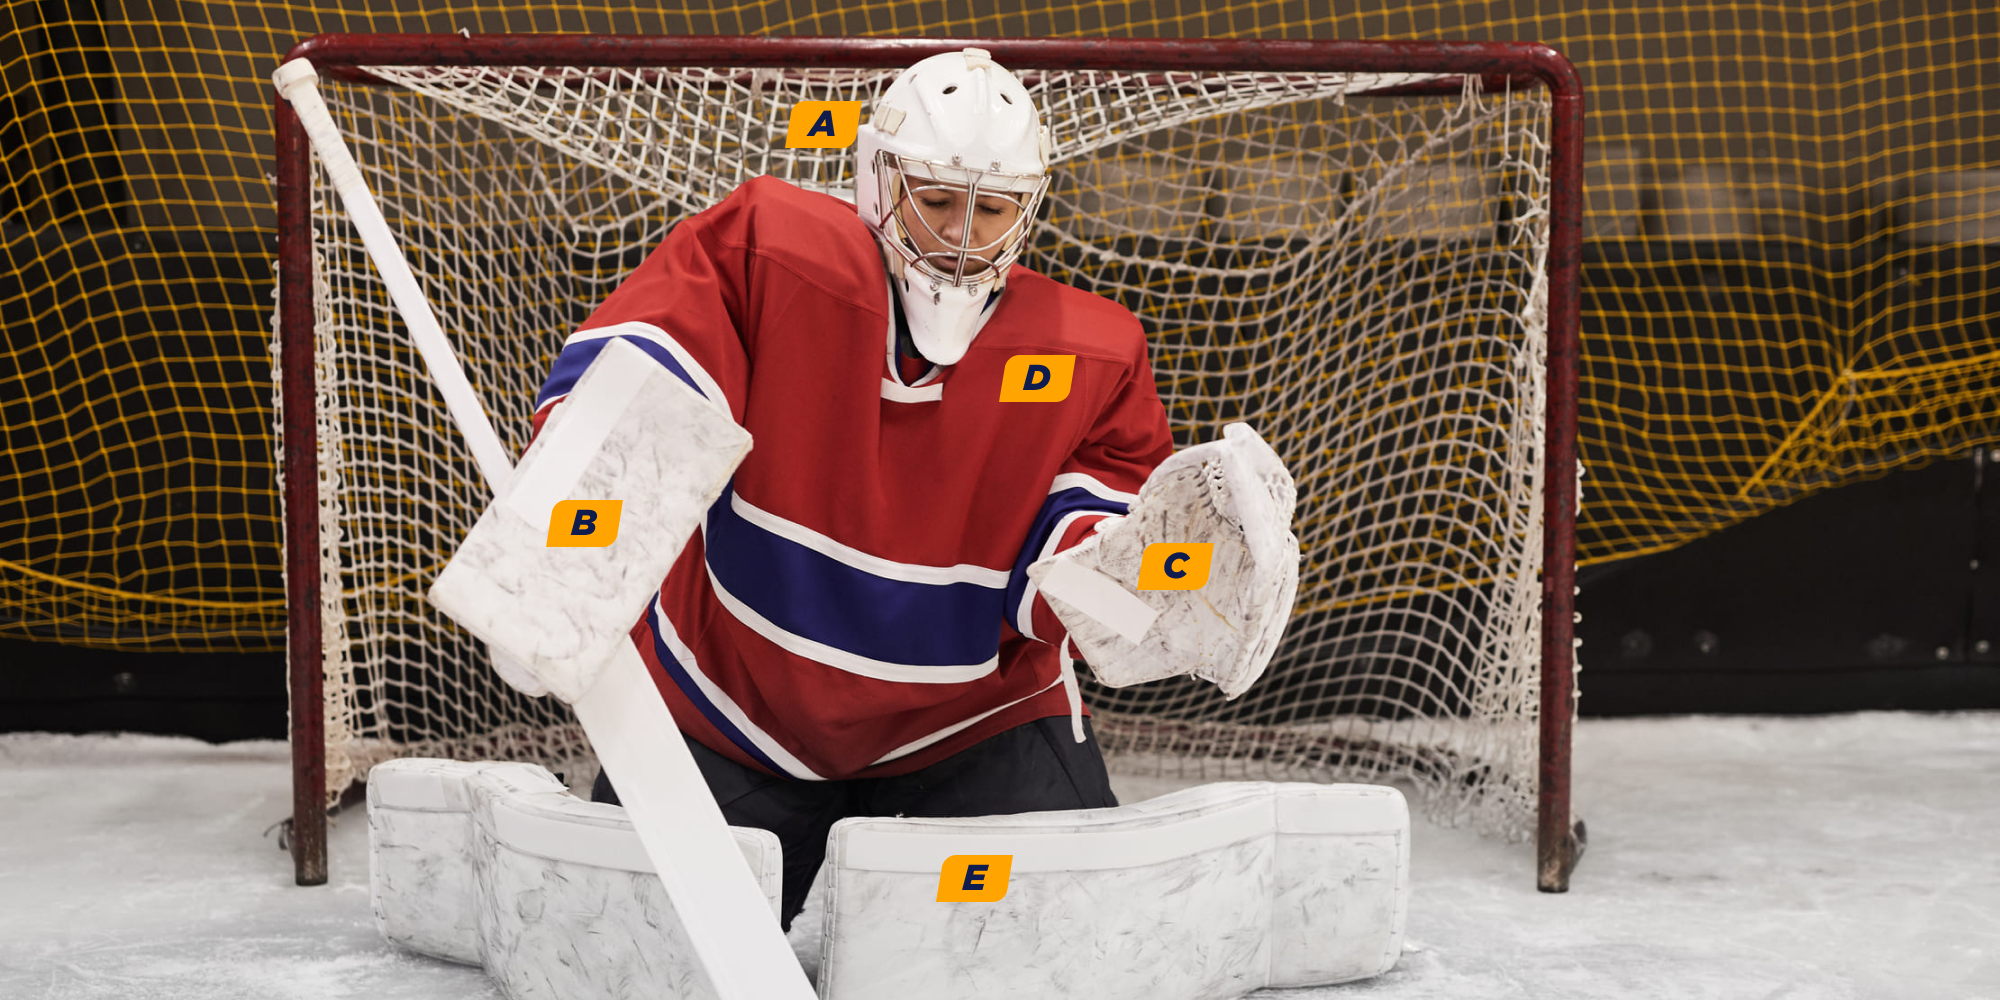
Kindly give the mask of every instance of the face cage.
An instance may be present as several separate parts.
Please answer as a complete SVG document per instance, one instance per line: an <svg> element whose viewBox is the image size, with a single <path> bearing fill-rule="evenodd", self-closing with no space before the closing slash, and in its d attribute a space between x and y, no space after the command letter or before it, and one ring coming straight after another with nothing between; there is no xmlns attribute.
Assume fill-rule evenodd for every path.
<svg viewBox="0 0 2000 1000"><path fill-rule="evenodd" d="M882 150L877 152L876 172L884 211L875 228L892 236L887 241L907 263L933 282L958 286L988 283L1004 273L1025 248L1026 238L1051 179L1047 173L1035 175L976 169L907 158ZM996 240L977 246L954 242L941 236L916 207L911 212L931 237L948 249L921 254L906 234L896 209L906 200L926 190L966 193L962 231L970 237L979 197L997 195L1012 198L1022 206L1014 223ZM1002 247L985 268L967 276L965 267L978 253ZM928 183L912 186L911 167L925 175L914 178Z"/></svg>

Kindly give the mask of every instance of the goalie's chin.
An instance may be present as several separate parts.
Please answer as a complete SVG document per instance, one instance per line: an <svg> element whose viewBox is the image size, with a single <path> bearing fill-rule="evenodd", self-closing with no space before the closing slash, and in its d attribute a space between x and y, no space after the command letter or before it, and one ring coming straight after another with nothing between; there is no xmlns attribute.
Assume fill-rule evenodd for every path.
<svg viewBox="0 0 2000 1000"><path fill-rule="evenodd" d="M970 257L962 265L955 254L939 253L926 255L920 254L914 268L918 273L931 280L960 287L983 283L990 279L984 277L994 271L991 261L978 257Z"/></svg>

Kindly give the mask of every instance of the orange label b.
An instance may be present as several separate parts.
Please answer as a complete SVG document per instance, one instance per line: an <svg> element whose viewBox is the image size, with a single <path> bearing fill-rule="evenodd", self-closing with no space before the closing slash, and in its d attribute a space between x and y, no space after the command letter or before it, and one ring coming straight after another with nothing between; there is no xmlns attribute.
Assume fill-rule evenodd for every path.
<svg viewBox="0 0 2000 1000"><path fill-rule="evenodd" d="M941 867L937 902L992 902L1002 900L1007 892L1012 860L1012 855L958 855L947 858Z"/></svg>
<svg viewBox="0 0 2000 1000"><path fill-rule="evenodd" d="M1137 590L1196 590L1205 585L1209 576L1214 543L1154 543L1148 545L1143 553Z"/></svg>
<svg viewBox="0 0 2000 1000"><path fill-rule="evenodd" d="M565 500L556 504L551 513L547 538L547 547L601 547L610 545L617 538L622 501L616 500L593 501L587 500Z"/></svg>

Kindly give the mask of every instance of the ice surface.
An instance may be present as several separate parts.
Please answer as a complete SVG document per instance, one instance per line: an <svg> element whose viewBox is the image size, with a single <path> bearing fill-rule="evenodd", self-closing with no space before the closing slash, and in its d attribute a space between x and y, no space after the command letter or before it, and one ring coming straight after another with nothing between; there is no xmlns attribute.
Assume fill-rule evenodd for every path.
<svg viewBox="0 0 2000 1000"><path fill-rule="evenodd" d="M1983 998L2000 1000L2000 712L1936 716L1885 713L1805 719L1733 718L1586 721L1578 728L1576 800L1592 840L1568 895L1535 892L1529 848L1417 823L1408 937L1416 946L1389 975L1363 984L1260 994L1261 1000L1556 998ZM289 813L287 749L273 742L212 746L177 738L0 735L0 999L9 1000L208 998L283 1000L500 998L479 970L400 953L379 940L368 911L365 818L356 811L336 818L330 832L331 883L314 889L292 886L291 862L267 828ZM1126 802L1180 787L1179 783L1115 780ZM804 954L816 949L817 906L809 906L792 937Z"/></svg>

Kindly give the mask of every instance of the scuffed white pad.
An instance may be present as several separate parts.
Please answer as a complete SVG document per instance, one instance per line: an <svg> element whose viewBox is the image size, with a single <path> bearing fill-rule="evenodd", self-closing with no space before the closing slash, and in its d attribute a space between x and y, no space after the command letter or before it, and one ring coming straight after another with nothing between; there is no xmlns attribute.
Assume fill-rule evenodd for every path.
<svg viewBox="0 0 2000 1000"><path fill-rule="evenodd" d="M1126 517L1106 520L1084 543L1029 566L1028 573L1068 631L1069 638L1097 680L1115 689L1182 674L1212 681L1231 700L1247 691L1265 671L1289 620L1296 599L1301 544L1291 528L1296 505L1296 486L1282 459L1247 423L1225 425L1222 438L1174 452L1149 475ZM1158 543L1201 543L1213 546L1207 580L1196 590L1139 589L1145 553Z"/></svg>
<svg viewBox="0 0 2000 1000"><path fill-rule="evenodd" d="M1401 792L1382 786L1221 782L1118 808L963 819L848 819L834 825L829 844L830 877L819 987L822 1000L981 1000L994 997L1089 997L1095 1000L1222 1000L1263 988L1328 984L1366 978L1390 970L1400 953L1409 891L1409 818ZM1004 898L991 902L939 902L940 870L957 855L1011 855L1011 870Z"/></svg>
<svg viewBox="0 0 2000 1000"><path fill-rule="evenodd" d="M700 521L751 447L751 438L720 405L704 398L628 342L613 339L586 371L527 451L503 494L487 507L427 594L435 606L520 669L503 669L503 677L532 694L545 690L572 704L591 688L597 671L629 636ZM564 501L621 505L615 523L607 507L591 533L608 541L600 546L550 545L552 512ZM555 524L557 541L570 541L573 522Z"/></svg>
<svg viewBox="0 0 2000 1000"><path fill-rule="evenodd" d="M574 798L548 771L531 764L404 759L381 764L370 771L368 790L372 904L378 928L388 941L412 951L484 967L512 1000L644 997L659 1000L707 1000L715 995L697 962L685 932L623 808ZM774 914L779 906L782 855L775 835L758 829L730 828Z"/></svg>

